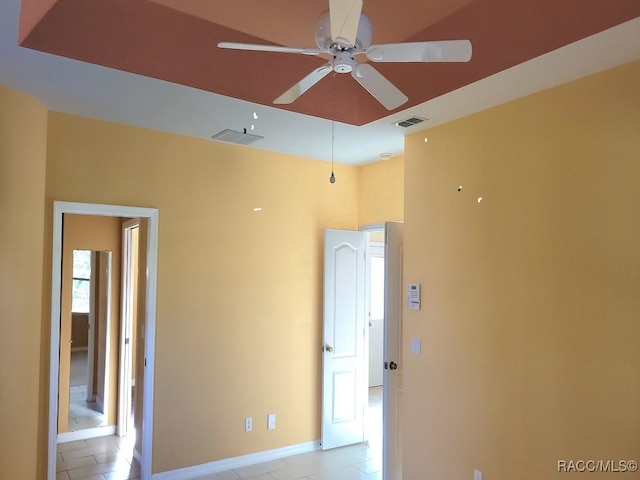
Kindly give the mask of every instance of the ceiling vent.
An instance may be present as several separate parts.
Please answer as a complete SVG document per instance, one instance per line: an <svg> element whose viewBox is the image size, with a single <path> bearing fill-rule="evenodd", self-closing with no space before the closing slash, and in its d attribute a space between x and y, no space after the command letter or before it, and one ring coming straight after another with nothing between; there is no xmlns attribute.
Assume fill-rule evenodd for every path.
<svg viewBox="0 0 640 480"><path fill-rule="evenodd" d="M415 125L423 122L427 120L428 119L417 117L418 116L414 116L394 123L396 125L404 128L408 128Z"/></svg>
<svg viewBox="0 0 640 480"><path fill-rule="evenodd" d="M256 141L260 140L264 138L263 136L255 135L229 129L226 129L210 137L214 140L226 142L235 144L244 145L248 145Z"/></svg>

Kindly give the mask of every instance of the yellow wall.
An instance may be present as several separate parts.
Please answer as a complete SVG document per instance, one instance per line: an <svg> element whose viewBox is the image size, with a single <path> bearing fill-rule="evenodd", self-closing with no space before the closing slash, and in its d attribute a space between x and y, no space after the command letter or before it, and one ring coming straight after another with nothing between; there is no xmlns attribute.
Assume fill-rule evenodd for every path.
<svg viewBox="0 0 640 480"><path fill-rule="evenodd" d="M42 465L46 458L45 445L46 425L38 421L47 404L48 388L40 374L42 323L44 199L46 156L47 110L39 102L19 92L0 86L0 225L0 373L0 477L31 479L44 472Z"/></svg>
<svg viewBox="0 0 640 480"><path fill-rule="evenodd" d="M405 399L404 478L471 479L475 467L494 480L566 478L556 470L558 460L638 460L640 421L640 220L640 61L522 99L407 138L405 153L405 281L422 283L422 311L405 311L404 352L413 337L423 338L422 356L405 353ZM590 474L589 479L610 478L610 474Z"/></svg>
<svg viewBox="0 0 640 480"><path fill-rule="evenodd" d="M322 241L324 228L358 228L358 168L336 166L337 183L329 184L327 163L261 152L253 149L194 139L53 113L49 117L49 141L47 180L47 206L55 199L83 202L132 205L159 208L159 247L153 471L158 472L318 439L320 400L320 336L322 293ZM267 413L277 413L277 430L266 431ZM254 432L244 433L244 417L254 417Z"/></svg>
<svg viewBox="0 0 640 480"><path fill-rule="evenodd" d="M388 160L365 165L359 168L359 188L358 205L359 225L362 226L390 221L402 221L404 217L404 156L399 156Z"/></svg>
<svg viewBox="0 0 640 480"><path fill-rule="evenodd" d="M392 159L384 168L336 166L337 184L328 184L326 163L170 135L53 113L26 95L2 87L0 100L1 206L2 220L16 226L2 237L3 285L2 321L7 333L2 339L19 338L2 347L2 412L7 413L1 444L15 446L15 452L1 448L0 477L45 478L48 418L50 299L52 201L58 200L150 206L160 208L160 244L154 472L319 439L320 375L319 357L322 283L322 232L324 228L358 228L360 209L365 209L366 224L398 219L402 197L401 185L382 181L381 175L401 176L401 162ZM250 434L243 433L243 417L251 415L259 426L270 412L278 413L278 429L272 433L258 427ZM393 208L379 212L362 203L374 191L393 199ZM37 409L20 428L11 424L30 409ZM195 441L187 444L171 433L189 431ZM24 370L6 368L24 356ZM45 158L49 159L44 203ZM5 267L5 256L21 271ZM38 270L35 288L29 266Z"/></svg>

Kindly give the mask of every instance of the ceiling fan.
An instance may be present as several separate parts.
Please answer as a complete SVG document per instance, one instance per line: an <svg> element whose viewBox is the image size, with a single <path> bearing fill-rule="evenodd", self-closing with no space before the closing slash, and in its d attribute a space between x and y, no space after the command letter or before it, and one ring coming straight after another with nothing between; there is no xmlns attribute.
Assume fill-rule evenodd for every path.
<svg viewBox="0 0 640 480"><path fill-rule="evenodd" d="M300 54L307 55L332 55L328 63L314 70L273 101L274 104L290 104L332 71L339 73L351 73L352 77L388 110L393 110L408 101L408 97L368 63L359 63L354 59L358 55L365 55L371 62L467 62L471 59L472 49L470 40L450 40L371 45L372 27L370 20L362 12L363 0L329 0L329 11L320 17L315 30L315 37L318 48L298 48L270 45L262 45L228 42L219 42L218 47L228 49Z"/></svg>

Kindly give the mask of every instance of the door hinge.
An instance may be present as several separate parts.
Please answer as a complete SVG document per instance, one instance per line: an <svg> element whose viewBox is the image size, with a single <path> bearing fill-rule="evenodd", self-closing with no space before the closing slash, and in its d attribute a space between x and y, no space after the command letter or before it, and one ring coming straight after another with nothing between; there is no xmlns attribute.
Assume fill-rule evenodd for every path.
<svg viewBox="0 0 640 480"><path fill-rule="evenodd" d="M144 361L144 365L146 368L147 364L147 360L145 357Z"/></svg>

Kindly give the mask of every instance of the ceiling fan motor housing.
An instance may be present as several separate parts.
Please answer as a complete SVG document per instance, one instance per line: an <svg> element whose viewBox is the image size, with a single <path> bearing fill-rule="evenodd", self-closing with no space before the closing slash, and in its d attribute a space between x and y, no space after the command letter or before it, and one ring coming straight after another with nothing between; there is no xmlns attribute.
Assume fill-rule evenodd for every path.
<svg viewBox="0 0 640 480"><path fill-rule="evenodd" d="M315 34L315 39L319 48L324 49L332 49L336 44L335 39L331 38L330 14L327 10L319 19L316 25ZM363 13L360 18L358 29L357 37L354 45L350 46L356 51L362 51L371 45L372 35L372 25L367 16Z"/></svg>
<svg viewBox="0 0 640 480"><path fill-rule="evenodd" d="M332 61L333 70L337 73L350 73L357 64L352 55L352 53L347 50L341 50L335 46L332 50L333 56L333 63Z"/></svg>

